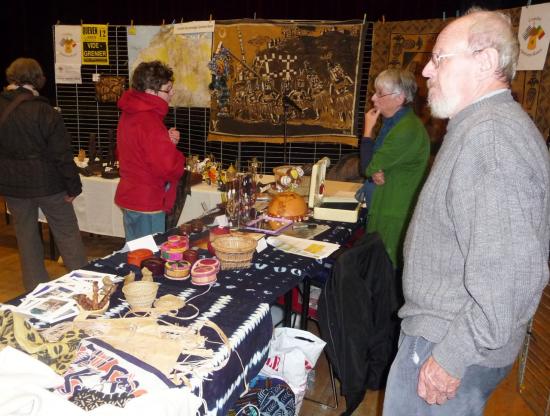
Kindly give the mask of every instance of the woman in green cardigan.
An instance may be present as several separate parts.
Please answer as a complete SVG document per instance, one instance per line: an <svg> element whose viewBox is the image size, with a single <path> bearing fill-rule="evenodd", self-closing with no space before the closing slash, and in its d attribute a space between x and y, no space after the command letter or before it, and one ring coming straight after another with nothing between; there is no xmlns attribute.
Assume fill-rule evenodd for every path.
<svg viewBox="0 0 550 416"><path fill-rule="evenodd" d="M405 233L415 205L416 199L426 175L430 150L430 143L426 129L411 107L417 88L414 76L408 71L397 69L388 69L379 74L375 81L375 93L371 98L374 105L365 115L364 135L361 145L362 166L367 180L373 183L373 192L368 208L367 232L378 232L395 267L402 268L402 245ZM381 114L383 123L376 140L372 140L374 127ZM369 152L372 157L367 163Z"/></svg>

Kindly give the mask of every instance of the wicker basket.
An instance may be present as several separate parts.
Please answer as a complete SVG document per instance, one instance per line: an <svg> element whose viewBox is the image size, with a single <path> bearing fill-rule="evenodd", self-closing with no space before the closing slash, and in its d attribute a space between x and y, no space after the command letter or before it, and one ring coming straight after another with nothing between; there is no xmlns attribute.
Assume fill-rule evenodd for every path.
<svg viewBox="0 0 550 416"><path fill-rule="evenodd" d="M212 243L212 245L215 250L216 256L220 262L222 270L241 269L250 267L253 254L256 248L257 242L253 239L245 236L235 235L220 235Z"/></svg>
<svg viewBox="0 0 550 416"><path fill-rule="evenodd" d="M147 281L134 281L124 286L122 290L131 309L150 308L156 298L158 287L158 283Z"/></svg>

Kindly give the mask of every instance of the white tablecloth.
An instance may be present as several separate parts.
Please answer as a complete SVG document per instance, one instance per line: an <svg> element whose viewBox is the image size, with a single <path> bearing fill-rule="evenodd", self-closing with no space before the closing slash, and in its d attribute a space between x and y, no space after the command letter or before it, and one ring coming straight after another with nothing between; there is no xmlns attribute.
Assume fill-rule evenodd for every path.
<svg viewBox="0 0 550 416"><path fill-rule="evenodd" d="M106 179L99 177L81 177L83 192L72 202L77 216L80 230L96 234L120 237L124 237L124 229L121 209L114 202L114 198L119 179Z"/></svg>
<svg viewBox="0 0 550 416"><path fill-rule="evenodd" d="M114 198L119 179L106 179L99 177L81 177L83 192L72 202L78 219L80 230L96 234L120 237L124 237L122 211L114 202ZM178 221L178 225L200 216L204 212L203 204L207 210L214 208L221 200L221 194L215 187L202 183L191 188L191 195L187 196L185 205Z"/></svg>

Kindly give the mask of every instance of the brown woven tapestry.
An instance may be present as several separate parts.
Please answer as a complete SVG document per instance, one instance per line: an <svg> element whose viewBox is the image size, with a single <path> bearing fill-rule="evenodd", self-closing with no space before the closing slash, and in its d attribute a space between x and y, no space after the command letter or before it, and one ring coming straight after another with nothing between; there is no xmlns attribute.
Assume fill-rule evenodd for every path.
<svg viewBox="0 0 550 416"><path fill-rule="evenodd" d="M96 97L97 101L101 103L116 103L124 91L125 87L126 78L122 76L101 75L99 81L95 83Z"/></svg>
<svg viewBox="0 0 550 416"><path fill-rule="evenodd" d="M374 93L374 80L379 73L388 68L404 68L410 70L416 77L418 85L418 92L415 104L415 110L425 124L433 144L437 147L445 133L446 121L432 118L427 103L427 89L426 80L421 73L429 58L438 34L451 20L434 19L393 22L376 22L374 26L371 66L369 73L368 98ZM550 73L548 69L550 65L550 57L547 57L544 71L517 71L516 77L512 84L512 92L514 97L530 115L544 136L547 137L550 124ZM521 12L521 8L502 10L512 18L512 23L517 30ZM369 100L368 107L373 106Z"/></svg>
<svg viewBox="0 0 550 416"><path fill-rule="evenodd" d="M212 72L212 95L209 140L220 141L256 141L282 144L284 132L284 115L283 96L290 98L293 104L288 106L287 125L288 142L320 142L343 143L357 145L355 113L358 87L359 61L363 25L355 22L322 23L318 22L238 22L215 23L214 44L218 49L210 65Z"/></svg>

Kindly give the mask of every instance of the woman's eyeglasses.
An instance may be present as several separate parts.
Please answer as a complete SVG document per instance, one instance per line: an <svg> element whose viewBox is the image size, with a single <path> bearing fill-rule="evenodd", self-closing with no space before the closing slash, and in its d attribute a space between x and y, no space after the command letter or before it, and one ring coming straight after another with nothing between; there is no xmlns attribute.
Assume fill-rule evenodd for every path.
<svg viewBox="0 0 550 416"><path fill-rule="evenodd" d="M376 93L373 95L375 95L379 98L381 98L391 95L399 94L398 92L394 92L383 94L378 92L374 92Z"/></svg>

